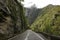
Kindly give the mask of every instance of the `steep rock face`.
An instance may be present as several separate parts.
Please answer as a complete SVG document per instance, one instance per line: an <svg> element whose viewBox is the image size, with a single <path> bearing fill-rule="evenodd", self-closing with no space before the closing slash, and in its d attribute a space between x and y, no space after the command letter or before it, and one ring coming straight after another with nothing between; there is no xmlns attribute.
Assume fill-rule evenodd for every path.
<svg viewBox="0 0 60 40"><path fill-rule="evenodd" d="M0 33L5 35L6 33L6 36L5 37L9 35L12 36L13 32L12 24L13 26L12 21L12 20L8 11L7 12L6 3L5 4L6 0L0 0ZM0 35L0 37L1 37L1 36Z"/></svg>
<svg viewBox="0 0 60 40"><path fill-rule="evenodd" d="M20 5L22 4L15 0L0 0L0 40L5 40L5 38L9 38L17 34L18 34L23 31L27 28L27 24L25 18L22 5ZM24 30L24 28L25 28L25 29ZM2 35L3 35L3 36L2 37Z"/></svg>
<svg viewBox="0 0 60 40"><path fill-rule="evenodd" d="M48 5L47 7L43 8L43 10L41 11L44 11L40 13L43 13L39 16L38 17L35 21L31 26L31 29L35 31L41 32L45 32L50 34L53 35L58 35L59 37L60 33L60 6L58 5Z"/></svg>
<svg viewBox="0 0 60 40"><path fill-rule="evenodd" d="M25 8L25 15L28 20L29 24L31 25L35 20L39 14L42 9L39 9L34 6L34 5L30 8Z"/></svg>

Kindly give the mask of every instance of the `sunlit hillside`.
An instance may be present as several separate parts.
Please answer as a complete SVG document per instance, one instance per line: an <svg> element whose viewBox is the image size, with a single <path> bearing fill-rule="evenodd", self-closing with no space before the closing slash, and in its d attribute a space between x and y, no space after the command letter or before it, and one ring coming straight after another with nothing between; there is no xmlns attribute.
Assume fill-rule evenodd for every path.
<svg viewBox="0 0 60 40"><path fill-rule="evenodd" d="M48 5L48 6L43 8L43 9L41 13L43 13L39 16L38 17L35 21L31 26L31 29L35 31L41 32L45 32L49 34L56 35L60 35L60 6L58 5Z"/></svg>

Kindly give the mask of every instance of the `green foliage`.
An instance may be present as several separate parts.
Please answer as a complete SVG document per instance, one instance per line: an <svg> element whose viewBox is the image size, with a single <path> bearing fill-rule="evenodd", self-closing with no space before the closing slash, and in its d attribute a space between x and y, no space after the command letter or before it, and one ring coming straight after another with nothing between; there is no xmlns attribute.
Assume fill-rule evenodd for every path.
<svg viewBox="0 0 60 40"><path fill-rule="evenodd" d="M7 0L6 4L9 9L11 13L11 17L13 20L14 26L14 30L16 34L18 29L16 30L17 27L16 26L19 26L20 28L20 30L18 32L22 30L26 30L27 29L27 25L25 16L23 15L25 15L23 11L23 7L22 7L21 3L17 2L19 1L13 0ZM17 23L18 23L20 24L18 25ZM19 20L20 22L17 21Z"/></svg>
<svg viewBox="0 0 60 40"><path fill-rule="evenodd" d="M35 21L31 26L31 29L35 31L38 30L38 32L44 32L54 35L58 35L59 37L60 33L60 6L59 5L55 6L51 5L46 6L48 7L43 8L41 13L43 13L39 16L38 17Z"/></svg>
<svg viewBox="0 0 60 40"><path fill-rule="evenodd" d="M1 20L0 20L0 24L3 19L7 19L8 16L8 20L9 20L9 18L11 18L12 24L10 25L10 23L8 24L8 23L3 24L6 20L3 21L2 24L3 24L3 27L0 26L0 29L1 29L0 32L2 35L5 35L3 37L2 36L0 36L0 40L5 40L5 38L10 38L10 37L13 37L14 35L20 34L21 32L25 31L28 27L27 27L27 21L26 21L25 14L24 15L23 6L21 5L21 3L18 2L17 0L6 0L4 1L4 0L2 0L2 2L0 2L0 7L2 7L2 8L0 8L0 18ZM4 25L7 24L6 28ZM6 14L7 14L7 17L6 17ZM1 5L1 4L3 4ZM1 10L3 10L1 11ZM7 11L5 12L5 11ZM1 32L1 31L3 31ZM2 6L3 5L3 6ZM9 22L9 21L8 21ZM3 34L2 33L3 33ZM3 38L4 38L4 39Z"/></svg>

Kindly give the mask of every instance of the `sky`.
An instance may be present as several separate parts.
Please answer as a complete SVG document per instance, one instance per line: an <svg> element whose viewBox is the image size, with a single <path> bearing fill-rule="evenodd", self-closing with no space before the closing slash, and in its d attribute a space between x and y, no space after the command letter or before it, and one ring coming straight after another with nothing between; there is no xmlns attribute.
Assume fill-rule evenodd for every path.
<svg viewBox="0 0 60 40"><path fill-rule="evenodd" d="M34 5L35 4L37 8L42 8L48 5L48 4L59 5L60 5L60 0L23 0L25 1L21 3L25 6L24 7L30 8L33 4Z"/></svg>

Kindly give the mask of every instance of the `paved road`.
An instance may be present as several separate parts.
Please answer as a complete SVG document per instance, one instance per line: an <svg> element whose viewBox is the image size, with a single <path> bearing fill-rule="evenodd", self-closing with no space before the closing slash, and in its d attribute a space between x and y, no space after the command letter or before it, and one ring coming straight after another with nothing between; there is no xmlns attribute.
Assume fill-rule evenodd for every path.
<svg viewBox="0 0 60 40"><path fill-rule="evenodd" d="M27 31L14 37L10 39L7 40L46 40L43 35L40 34L40 35L30 30L27 30Z"/></svg>
<svg viewBox="0 0 60 40"><path fill-rule="evenodd" d="M44 40L44 38L43 38L36 33L30 30L29 30L27 35L25 39L26 40Z"/></svg>

